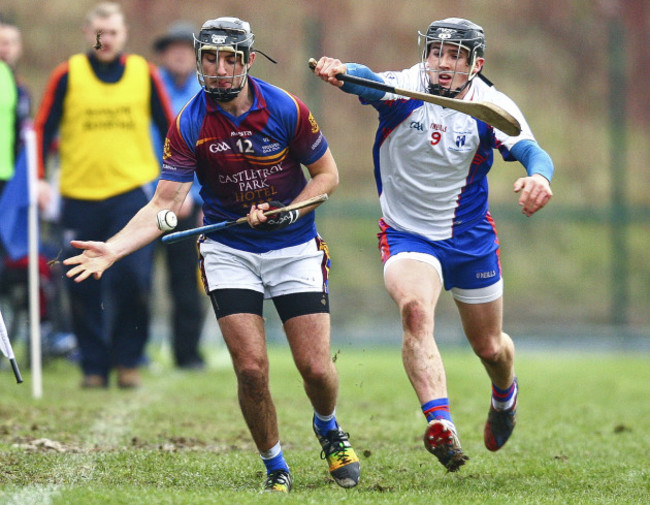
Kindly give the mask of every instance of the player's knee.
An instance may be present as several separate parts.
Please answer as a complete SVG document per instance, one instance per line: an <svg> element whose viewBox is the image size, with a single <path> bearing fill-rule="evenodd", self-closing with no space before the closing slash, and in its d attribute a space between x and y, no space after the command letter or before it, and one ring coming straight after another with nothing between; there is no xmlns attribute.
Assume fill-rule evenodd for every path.
<svg viewBox="0 0 650 505"><path fill-rule="evenodd" d="M268 375L261 367L245 367L237 371L237 377L240 388L248 395L259 395L260 393L268 388Z"/></svg>
<svg viewBox="0 0 650 505"><path fill-rule="evenodd" d="M495 363L500 361L509 355L510 345L509 346L510 339L505 333L501 333L500 335L493 337L481 339L479 342L473 344L473 349L476 355L483 361L489 363Z"/></svg>
<svg viewBox="0 0 650 505"><path fill-rule="evenodd" d="M313 359L307 362L299 364L298 367L301 375L304 381L310 384L324 384L328 383L333 373L335 373L334 367L330 359L326 361Z"/></svg>
<svg viewBox="0 0 650 505"><path fill-rule="evenodd" d="M403 304L401 311L403 327L413 333L418 333L423 328L424 328L432 322L432 316L426 306L418 300L412 299Z"/></svg>
<svg viewBox="0 0 650 505"><path fill-rule="evenodd" d="M484 345L483 346L475 347L474 350L475 353L482 361L490 363L497 361L500 353L496 346Z"/></svg>

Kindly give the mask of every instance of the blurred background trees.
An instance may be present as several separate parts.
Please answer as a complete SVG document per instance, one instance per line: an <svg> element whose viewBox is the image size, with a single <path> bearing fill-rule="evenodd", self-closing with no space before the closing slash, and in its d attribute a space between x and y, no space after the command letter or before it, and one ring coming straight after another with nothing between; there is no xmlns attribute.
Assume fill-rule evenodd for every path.
<svg viewBox="0 0 650 505"><path fill-rule="evenodd" d="M153 58L152 43L174 20L185 19L199 27L204 20L229 14L249 20L256 35L255 45L279 61L277 66L259 58L252 73L296 94L309 104L326 134L341 171L341 188L321 210L321 233L329 243L333 254L332 303L335 319L351 333L397 315L384 290L375 237L379 209L372 174L371 148L376 128L375 111L315 79L307 70L307 58L327 55L367 64L376 71L406 68L418 60L417 31L426 29L430 21L450 16L467 17L485 28L487 39L485 74L520 105L541 145L549 152L555 161L554 198L545 210L530 219L520 214L511 184L524 172L520 164L497 161L490 176L492 209L500 232L506 291L506 326L530 332L571 327L587 336L603 326L617 334L646 335L650 324L650 207L648 203L650 144L650 100L645 76L650 75L650 3L646 0L519 0L434 2L427 0L333 0L219 1L123 0L130 31L129 50ZM22 27L25 54L18 69L39 104L47 77L55 66L73 53L86 50L80 31L83 17L94 2L85 0L2 0L0 14ZM440 306L439 319L455 318L453 303L449 299ZM622 195L612 195L618 181Z"/></svg>

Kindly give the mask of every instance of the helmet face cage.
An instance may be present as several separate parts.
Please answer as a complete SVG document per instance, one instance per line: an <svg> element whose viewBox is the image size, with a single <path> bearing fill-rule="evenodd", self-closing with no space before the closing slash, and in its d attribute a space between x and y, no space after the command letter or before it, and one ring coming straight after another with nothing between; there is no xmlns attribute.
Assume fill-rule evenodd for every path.
<svg viewBox="0 0 650 505"><path fill-rule="evenodd" d="M194 37L194 42L197 70L197 76L199 83L207 93L219 101L223 102L232 100L239 95L246 83L251 52L254 40L254 35L250 30L249 24L236 18L229 18L224 17L208 21L201 27L198 37ZM220 53L234 54L236 61L241 63L243 69L238 74L235 65L231 74L224 76L206 74L203 68L203 55L205 51L214 52L218 63ZM228 80L232 86L226 88L209 86L207 79Z"/></svg>
<svg viewBox="0 0 650 505"><path fill-rule="evenodd" d="M447 19L431 23L425 35L419 31L418 46L421 59L421 73L424 85L431 94L454 98L468 86L471 81L479 72L474 69L477 59L483 57L485 48L485 38L483 30L480 26L461 18L447 18ZM450 71L444 71L454 76L459 75L467 75L467 82L462 86L455 89L443 87L438 84L432 84L430 78L430 72L441 72L441 68L429 68L427 61L431 49L434 44L438 46L441 54L445 46L453 46L459 58L463 48L467 51L468 55L469 72L458 71L458 57L454 68Z"/></svg>

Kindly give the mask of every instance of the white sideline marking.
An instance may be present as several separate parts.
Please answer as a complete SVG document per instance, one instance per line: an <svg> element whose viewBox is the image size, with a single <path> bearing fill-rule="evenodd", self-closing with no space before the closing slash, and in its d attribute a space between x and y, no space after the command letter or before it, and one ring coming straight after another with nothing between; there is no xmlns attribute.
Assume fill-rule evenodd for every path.
<svg viewBox="0 0 650 505"><path fill-rule="evenodd" d="M53 497L59 493L59 485L49 484L47 485L39 485L24 488L8 496L8 500L5 505L51 505Z"/></svg>
<svg viewBox="0 0 650 505"><path fill-rule="evenodd" d="M130 429L130 420L134 419L137 412L147 407L153 401L157 401L165 389L165 380L162 375L156 378L156 390L153 391L145 387L124 393L125 397L118 401L110 404L99 415L97 421L88 429L89 437L97 446L116 446L120 444L121 439ZM101 456L101 452L91 451L87 451L79 453L70 453L64 458L64 462L54 469L57 480L65 485L54 484L38 485L25 487L5 497L7 505L51 505L53 498L61 492L61 488L72 486L92 480L94 475L96 459Z"/></svg>

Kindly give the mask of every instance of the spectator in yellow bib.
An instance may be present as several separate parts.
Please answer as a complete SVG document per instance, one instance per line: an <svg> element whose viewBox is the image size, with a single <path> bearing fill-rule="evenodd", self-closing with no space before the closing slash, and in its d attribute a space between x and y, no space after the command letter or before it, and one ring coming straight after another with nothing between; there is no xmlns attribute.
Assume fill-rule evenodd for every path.
<svg viewBox="0 0 650 505"><path fill-rule="evenodd" d="M102 1L89 11L83 26L83 33L90 49L84 54L75 54L55 69L51 76L35 121L42 175L54 136L59 135L61 218L65 244L76 238L104 241L121 229L135 212L148 201L150 184L159 174L159 166L153 147L150 126L152 122L164 139L172 117L169 101L154 66L140 56L123 53L127 40L127 28L120 4ZM73 330L78 340L83 375L82 388L107 388L111 370L117 369L117 385L125 389L140 385L139 366L142 362L149 329L152 247L145 247L117 264L105 277L82 284L68 281L72 312ZM66 257L74 253L66 250L62 256Z"/></svg>

